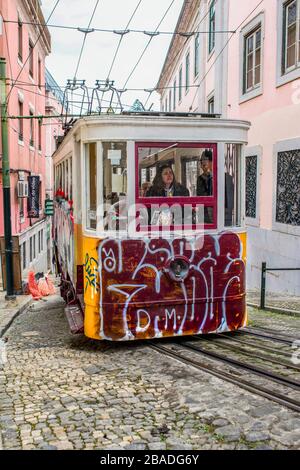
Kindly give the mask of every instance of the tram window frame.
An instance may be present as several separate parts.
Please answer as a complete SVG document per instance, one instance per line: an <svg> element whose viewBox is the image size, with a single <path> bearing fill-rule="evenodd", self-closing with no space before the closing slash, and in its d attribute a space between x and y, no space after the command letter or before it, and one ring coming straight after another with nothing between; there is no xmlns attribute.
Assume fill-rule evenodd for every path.
<svg viewBox="0 0 300 470"><path fill-rule="evenodd" d="M204 228L206 230L216 230L218 226L218 144L213 142L178 142L174 141L170 142L159 142L135 142L135 200L137 205L141 205L147 208L153 205L165 206L169 202L167 197L150 197L140 196L140 179L139 156L139 149L143 148L160 149L166 149L177 144L177 148L196 149L208 149L212 150L213 156L213 192L212 196L176 196L172 197L172 204L181 206L188 205L195 207L198 205L202 205L206 208L212 208L212 215L213 219L212 223L184 225L172 225L169 227L171 231L182 230L183 228L186 230L192 230ZM136 232L150 231L154 230L155 225L139 225L138 218L137 214Z"/></svg>
<svg viewBox="0 0 300 470"><path fill-rule="evenodd" d="M86 223L86 229L96 233L97 229L97 218L98 196L98 156L97 141L93 142L89 142L85 144L85 181L86 185L85 198L85 209L86 215L85 219ZM91 193L90 189L91 185L91 178L92 176L90 170L90 150L91 146L94 146L94 164L95 166L93 175L95 184L94 192L95 206L94 211L95 217L91 217L92 211L90 201Z"/></svg>
<svg viewBox="0 0 300 470"><path fill-rule="evenodd" d="M127 147L128 141L124 140L102 140L102 162L103 166L102 181L102 188L103 218L103 230L106 234L109 232L115 233L116 231L126 233L128 230L128 220L126 215L128 208L128 151ZM111 156L108 152L112 152ZM116 152L115 156L112 154Z"/></svg>

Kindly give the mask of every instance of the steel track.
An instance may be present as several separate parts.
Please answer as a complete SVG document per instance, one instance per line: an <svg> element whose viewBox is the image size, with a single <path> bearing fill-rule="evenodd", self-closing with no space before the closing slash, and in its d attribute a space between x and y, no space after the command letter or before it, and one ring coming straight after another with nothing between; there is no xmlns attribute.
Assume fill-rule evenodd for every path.
<svg viewBox="0 0 300 470"><path fill-rule="evenodd" d="M176 343L185 348L198 352L211 358L216 359L225 363L251 372L262 377L271 379L275 382L300 390L300 382L278 374L276 374L266 369L261 368L261 367L248 364L238 360L226 357L218 353L212 351L208 351L200 347L184 343ZM201 341L200 337L198 340Z"/></svg>
<svg viewBox="0 0 300 470"><path fill-rule="evenodd" d="M217 340L224 340L217 343L219 347L223 347L231 350L237 353L240 353L245 355L256 359L260 359L278 365L300 372L300 367L295 365L287 363L289 362L284 362L272 357L258 353L253 352L241 347L241 348L225 342L223 341L230 341L230 338L226 338L218 337ZM191 336L191 338L211 344L211 340L203 337ZM242 345L244 343L241 341Z"/></svg>
<svg viewBox="0 0 300 470"><path fill-rule="evenodd" d="M190 358L186 357L179 353L166 347L148 340L147 345L153 349L168 356L187 364L207 373L238 386L250 392L264 397L290 409L294 411L300 412L300 401L288 397L280 393L268 389L259 385L254 384L241 378L235 378L229 373L214 368L212 364L208 365ZM203 352L198 350L198 354L202 356ZM264 377L270 380L270 377L264 375Z"/></svg>
<svg viewBox="0 0 300 470"><path fill-rule="evenodd" d="M276 341L284 344L291 345L292 345L295 340L296 339L288 339L275 335L277 336L265 334L263 332L259 332L247 329L240 329L242 330L237 330L238 335L249 335L262 338L266 340L272 341Z"/></svg>

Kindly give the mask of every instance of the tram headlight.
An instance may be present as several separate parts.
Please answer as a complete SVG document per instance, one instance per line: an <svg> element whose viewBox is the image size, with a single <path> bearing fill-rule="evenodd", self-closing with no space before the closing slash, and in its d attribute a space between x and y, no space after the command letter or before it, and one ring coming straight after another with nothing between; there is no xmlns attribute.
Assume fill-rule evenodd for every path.
<svg viewBox="0 0 300 470"><path fill-rule="evenodd" d="M189 260L186 258L182 256L178 256L169 261L168 265L165 271L173 281L181 282L185 280L187 278L189 271Z"/></svg>

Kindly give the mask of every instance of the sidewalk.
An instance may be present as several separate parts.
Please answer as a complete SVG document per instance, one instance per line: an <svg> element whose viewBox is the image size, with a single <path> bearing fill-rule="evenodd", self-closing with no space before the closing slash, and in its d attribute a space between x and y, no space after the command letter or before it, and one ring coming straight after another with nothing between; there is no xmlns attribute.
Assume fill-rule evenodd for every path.
<svg viewBox="0 0 300 470"><path fill-rule="evenodd" d="M16 296L16 299L13 301L6 301L5 298L6 292L0 289L0 338L2 337L9 327L15 318L31 305L34 310L44 309L47 304L47 308L51 308L52 302L58 297L60 297L59 292L59 288L57 287L59 283L59 278L57 278L53 275L48 276L52 281L56 287L57 295L47 297L43 297L40 301L33 300L32 295L26 295Z"/></svg>
<svg viewBox="0 0 300 470"><path fill-rule="evenodd" d="M288 294L282 293L278 293L266 292L266 310L272 311L276 313L283 313L300 317L300 297ZM247 290L247 304L250 306L260 308L260 290Z"/></svg>
<svg viewBox="0 0 300 470"><path fill-rule="evenodd" d="M16 316L23 312L32 302L32 296L28 295L16 296L16 300L12 301L6 301L5 299L6 291L0 291L0 338L4 334Z"/></svg>

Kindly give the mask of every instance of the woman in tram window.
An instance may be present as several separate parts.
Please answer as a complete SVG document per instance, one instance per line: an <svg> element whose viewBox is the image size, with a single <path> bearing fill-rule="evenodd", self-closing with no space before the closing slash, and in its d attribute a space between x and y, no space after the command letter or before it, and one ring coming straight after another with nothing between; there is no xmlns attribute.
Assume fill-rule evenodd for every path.
<svg viewBox="0 0 300 470"><path fill-rule="evenodd" d="M190 195L189 190L185 187L176 181L175 175L172 168L169 164L164 164L158 168L157 173L153 181L152 185L146 193L146 197L189 197Z"/></svg>

